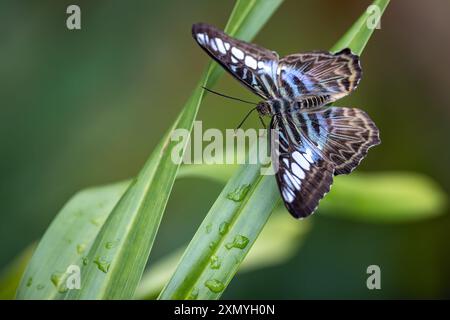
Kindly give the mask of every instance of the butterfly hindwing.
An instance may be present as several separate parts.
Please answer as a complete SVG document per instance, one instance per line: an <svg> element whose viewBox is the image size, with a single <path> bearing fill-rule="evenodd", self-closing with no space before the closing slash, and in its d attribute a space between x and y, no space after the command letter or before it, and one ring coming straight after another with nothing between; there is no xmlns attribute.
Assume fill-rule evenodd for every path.
<svg viewBox="0 0 450 320"><path fill-rule="evenodd" d="M361 161L367 154L369 148L380 143L379 132L375 124L365 112L356 108L334 107L329 107L316 110L305 110L292 115L295 124L301 128L301 132L314 144L316 149L323 157L331 162L335 165L335 174L347 174L357 167Z"/></svg>
<svg viewBox="0 0 450 320"><path fill-rule="evenodd" d="M334 166L317 152L314 147L300 131L300 129L289 115L284 116L275 116L272 121L271 126L277 133L277 138L272 140L271 152L273 162L277 162L278 170L276 174L276 178L281 195L288 210L295 218L305 218L314 212L319 202L330 189L334 170Z"/></svg>
<svg viewBox="0 0 450 320"><path fill-rule="evenodd" d="M280 60L278 72L280 92L282 96L296 101L300 96L329 96L328 102L334 101L348 94L356 88L361 78L362 73L360 65L359 57L351 52L350 49L345 49L337 53L319 52L302 53L289 55Z"/></svg>
<svg viewBox="0 0 450 320"><path fill-rule="evenodd" d="M378 128L364 111L354 108L331 107L312 110L305 110L300 112L275 116L271 128L278 131L278 139L272 143L272 155L273 161L277 161L278 169L276 176L280 191L286 206L292 215L298 218L305 217L313 212L322 198L330 189L333 175L346 174L355 169L366 155L369 148L380 143Z"/></svg>
<svg viewBox="0 0 450 320"><path fill-rule="evenodd" d="M277 86L276 73L278 62L278 55L271 51L256 45L252 44L230 37L215 27L203 23L193 24L192 33L194 38L197 42L212 58L218 62L232 75L258 95L266 100L277 96Z"/></svg>

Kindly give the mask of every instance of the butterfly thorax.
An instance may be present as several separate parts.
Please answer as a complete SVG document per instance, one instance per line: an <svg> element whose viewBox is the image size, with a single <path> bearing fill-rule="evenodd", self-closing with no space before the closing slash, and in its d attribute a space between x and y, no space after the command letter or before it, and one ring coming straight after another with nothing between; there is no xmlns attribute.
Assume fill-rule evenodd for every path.
<svg viewBox="0 0 450 320"><path fill-rule="evenodd" d="M285 114L303 110L322 106L332 101L331 96L329 95L309 95L301 97L294 100L287 98L278 98L260 102L257 106L257 110L261 116L269 115L271 116L279 114Z"/></svg>

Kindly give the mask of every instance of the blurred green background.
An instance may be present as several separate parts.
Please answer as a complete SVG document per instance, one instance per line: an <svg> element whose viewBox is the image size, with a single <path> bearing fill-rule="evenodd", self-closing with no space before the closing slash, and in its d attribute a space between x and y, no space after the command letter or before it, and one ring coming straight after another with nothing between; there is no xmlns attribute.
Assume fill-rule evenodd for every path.
<svg viewBox="0 0 450 320"><path fill-rule="evenodd" d="M0 267L4 266L29 244L41 236L57 212L75 192L86 187L118 181L136 175L155 145L176 117L209 59L192 40L190 30L192 23L202 21L223 27L234 1L143 1L4 1L0 1L0 150ZM357 106L367 111L380 128L382 144L372 150L360 166L359 171L410 171L423 173L431 177L448 193L450 185L449 157L450 77L447 67L450 54L450 4L447 0L419 1L396 0L391 2L381 21L381 29L376 31L362 57L363 79L357 91L336 104L342 106ZM447 213L437 218L404 224L372 224L316 214L312 219L313 227L295 257L285 264L239 275L233 280L223 298L450 298L450 232L450 217ZM258 35L255 42L284 54L330 48L368 5L369 1L287 0ZM205 181L181 180L176 183L151 256L151 261L188 242L221 189L221 184ZM205 127L234 128L248 110L248 106L209 95L198 114ZM225 93L247 99L258 100L226 74L215 88ZM82 8L82 31L69 31L66 27L66 7L74 2ZM382 290L369 291L366 287L366 267L372 264L380 265L382 273ZM257 117L246 122L246 127L260 127ZM303 223L292 219L293 224Z"/></svg>

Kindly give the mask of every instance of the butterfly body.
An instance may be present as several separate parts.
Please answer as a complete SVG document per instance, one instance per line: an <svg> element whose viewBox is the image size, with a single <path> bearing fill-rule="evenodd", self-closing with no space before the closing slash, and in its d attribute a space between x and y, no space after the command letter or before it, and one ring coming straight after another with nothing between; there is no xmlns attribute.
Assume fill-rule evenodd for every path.
<svg viewBox="0 0 450 320"><path fill-rule="evenodd" d="M263 99L256 108L260 116L271 116L270 129L277 131L277 137L271 144L272 161L279 164L276 176L281 195L289 212L296 218L304 218L314 212L319 202L330 189L334 175L347 174L354 170L366 155L369 148L380 143L378 128L367 114L360 109L343 107L328 107L327 105L349 94L358 86L362 73L359 58L347 48L335 53L320 51L292 54L280 59L277 53L256 45L233 38L216 28L206 24L193 24L192 33L194 38L205 51L237 80Z"/></svg>
<svg viewBox="0 0 450 320"><path fill-rule="evenodd" d="M320 96L311 95L303 97L297 100L293 100L288 98L277 98L260 102L257 106L258 113L262 116L272 116L280 114L284 114L300 112L308 109L320 107L330 102L330 97L326 95Z"/></svg>

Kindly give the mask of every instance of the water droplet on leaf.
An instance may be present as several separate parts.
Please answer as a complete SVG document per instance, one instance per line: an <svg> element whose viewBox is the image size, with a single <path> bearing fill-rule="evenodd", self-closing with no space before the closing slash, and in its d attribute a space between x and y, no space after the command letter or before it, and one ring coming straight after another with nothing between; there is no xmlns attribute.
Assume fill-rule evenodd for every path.
<svg viewBox="0 0 450 320"><path fill-rule="evenodd" d="M29 277L26 283L26 287L30 287L32 285L33 279L32 277Z"/></svg>
<svg viewBox="0 0 450 320"><path fill-rule="evenodd" d="M212 255L210 259L210 268L213 269L219 269L221 265L221 263L219 259L216 255Z"/></svg>
<svg viewBox="0 0 450 320"><path fill-rule="evenodd" d="M215 241L211 241L209 244L209 247L211 250L214 249L217 243Z"/></svg>
<svg viewBox="0 0 450 320"><path fill-rule="evenodd" d="M105 273L107 273L109 269L110 265L110 262L108 261L103 257L96 257L94 261L93 261L97 266L99 270Z"/></svg>
<svg viewBox="0 0 450 320"><path fill-rule="evenodd" d="M62 272L55 272L51 275L50 279L53 284L57 289L60 284L62 279L62 278L64 275L64 273Z"/></svg>
<svg viewBox="0 0 450 320"><path fill-rule="evenodd" d="M232 242L230 243L228 243L224 246L228 249L236 248L240 249L243 249L248 245L249 241L250 240L246 237L241 235L236 235Z"/></svg>
<svg viewBox="0 0 450 320"><path fill-rule="evenodd" d="M78 244L76 248L78 254L82 254L85 250L86 249L86 245L84 244Z"/></svg>
<svg viewBox="0 0 450 320"><path fill-rule="evenodd" d="M228 199L233 201L238 202L242 201L245 197L250 189L250 185L249 184L245 184L240 186L233 191L229 193L228 193L227 197Z"/></svg>
<svg viewBox="0 0 450 320"><path fill-rule="evenodd" d="M194 288L191 292L189 296L188 295L188 299L193 300L197 299L199 292L198 288Z"/></svg>
<svg viewBox="0 0 450 320"><path fill-rule="evenodd" d="M120 241L116 240L114 241L110 241L106 242L105 247L107 249L111 249L115 247L118 243Z"/></svg>
<svg viewBox="0 0 450 320"><path fill-rule="evenodd" d="M219 227L219 233L220 235L224 235L228 232L229 224L229 223L225 221L221 223Z"/></svg>
<svg viewBox="0 0 450 320"><path fill-rule="evenodd" d="M223 283L220 281L216 279L210 279L205 282L205 286L210 290L215 293L219 293L223 291L225 287Z"/></svg>

